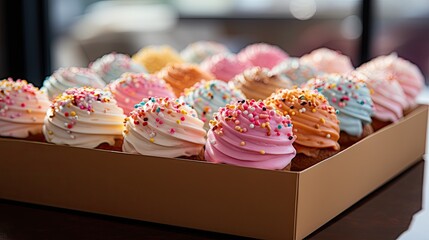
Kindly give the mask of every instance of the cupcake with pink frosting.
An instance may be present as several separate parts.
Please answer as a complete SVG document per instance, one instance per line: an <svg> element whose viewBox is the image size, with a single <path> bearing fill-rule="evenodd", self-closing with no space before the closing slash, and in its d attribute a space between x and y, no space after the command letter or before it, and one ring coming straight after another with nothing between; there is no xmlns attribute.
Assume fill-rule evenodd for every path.
<svg viewBox="0 0 429 240"><path fill-rule="evenodd" d="M211 121L211 128L208 133L208 138L205 150L205 159L210 162L217 163L222 163L241 166L273 170L286 168L294 157L296 153L295 149L292 145L295 139L292 129L292 124L289 116L283 116L283 114L266 105L262 101L248 100L243 100L222 108L214 115L214 120Z"/></svg>
<svg viewBox="0 0 429 240"><path fill-rule="evenodd" d="M384 72L374 72L371 74L366 73L359 68L357 72L363 73L368 77L366 81L367 85L370 90L372 100L374 106L372 120L372 126L375 131L397 121L404 116L403 110L409 108L409 103L406 98L406 96L398 81L394 79L389 80Z"/></svg>
<svg viewBox="0 0 429 240"><path fill-rule="evenodd" d="M349 73L354 70L354 68L349 57L340 53L340 52L336 51L326 48L320 48L313 51L312 52L301 57L300 60L302 63L307 64L314 67L319 71L329 73L334 73L345 74Z"/></svg>
<svg viewBox="0 0 429 240"><path fill-rule="evenodd" d="M202 69L213 74L217 79L227 82L248 68L252 66L250 63L239 60L235 54L227 53L221 53L208 58L204 61L200 65Z"/></svg>
<svg viewBox="0 0 429 240"><path fill-rule="evenodd" d="M141 102L142 98L155 97L167 97L174 98L176 97L170 85L163 80L154 75L147 74L143 73L138 74L132 73L124 73L120 78L111 83L107 86L114 98L117 102L118 106L122 108L125 114L129 114L134 109L134 105Z"/></svg>
<svg viewBox="0 0 429 240"><path fill-rule="evenodd" d="M247 62L254 66L257 66L271 69L282 61L288 58L288 54L280 48L276 46L263 43L259 43L255 44L249 45L243 49L238 53L238 59L243 62Z"/></svg>
<svg viewBox="0 0 429 240"><path fill-rule="evenodd" d="M386 56L380 56L375 58L359 67L359 71L366 75L370 78L374 75L384 75L381 77L391 80L396 80L400 85L405 93L406 99L410 108L414 107L416 104L416 96L420 93L424 86L424 77L422 73L418 67L409 61L402 58L398 57L396 53L391 54Z"/></svg>
<svg viewBox="0 0 429 240"><path fill-rule="evenodd" d="M188 45L187 47L180 52L182 59L186 62L195 64L199 64L209 57L222 53L228 53L230 52L228 48L222 44L216 42L210 41L198 41Z"/></svg>
<svg viewBox="0 0 429 240"><path fill-rule="evenodd" d="M26 138L30 140L43 140L42 129L44 116L50 105L47 95L42 91L30 84L25 80L14 80L10 78L8 79L0 80L0 136L20 138Z"/></svg>

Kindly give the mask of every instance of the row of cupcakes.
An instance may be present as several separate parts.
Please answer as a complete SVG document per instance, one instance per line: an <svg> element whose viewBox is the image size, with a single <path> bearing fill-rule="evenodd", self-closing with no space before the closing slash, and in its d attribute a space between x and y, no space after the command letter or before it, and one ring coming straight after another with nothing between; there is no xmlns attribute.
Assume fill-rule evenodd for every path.
<svg viewBox="0 0 429 240"><path fill-rule="evenodd" d="M166 98L152 98L136 105L136 109L126 118L124 131L122 124L124 116L115 105L121 103L132 107L140 97L130 98L145 91L150 96L171 93L171 89L159 73L154 75L128 73L109 85L114 94L98 89L69 89L54 100L52 105L45 118L44 132L47 140L59 144L74 145L69 142L77 142L76 146L93 147L101 144L94 139L102 139L113 146L120 135L106 136L114 132L123 131L124 137L133 136L138 140L147 139L138 142L136 147L126 140L122 147L126 151L135 151L147 155L157 155L169 152L163 146L180 153L182 149L194 149L178 155L168 157L195 155L204 140L205 131L198 131L197 113L206 123L219 106L229 110L238 108L237 113L243 112L243 107L252 105L250 109L263 109L256 117L246 113L249 120L248 127L240 126L244 123L238 119L234 120L232 128L226 128L241 133L252 133L256 135L269 129L270 134L263 137L276 136L282 132L273 127L272 117L277 124L281 114L284 118L276 125L278 129L294 130L286 133L287 140L283 145L294 142L293 147L299 153L296 157L290 146L280 146L257 150L253 146L259 146L265 142L248 134L254 145L243 140L245 135L239 135L238 140L233 138L226 141L212 158L219 141L212 136L225 136L224 124L219 118L223 112L227 114L227 118L238 118L228 110L219 109L209 131L205 154L207 160L262 168L279 169L279 163L275 166L265 162L278 156L284 160L304 158L318 161L339 151L338 141L339 131L338 119L347 126L352 125L354 129L350 135L349 144L372 132L368 127L372 116L377 117L371 110L377 111L377 102L382 116L390 116L390 119L380 119L384 122L395 121L391 114L401 112L396 119L400 118L403 109L407 109L414 104L414 98L410 97L408 101L394 96L401 90L405 98L400 82L394 76L404 76L408 78L408 92L416 94L421 86L413 65L406 61L395 56L383 57L390 61L390 68L383 68L379 57L350 74L326 74L305 83L305 87L313 90L281 90L264 102L252 100L243 101L244 96L232 86L221 81L205 81L197 83L191 90L186 90L180 100L175 100L173 95L165 95ZM40 113L48 101L42 97L34 105L25 103L37 98L37 90L23 81L18 81L4 80L1 85L5 98L0 100L1 107L0 117L5 116L19 121L30 118L31 113ZM232 82L256 82L256 88L247 92L252 93L271 85L273 78L278 78L280 74L268 69L258 67L247 70L235 78ZM328 117L304 117L320 111L316 106L320 106ZM225 148L233 141L243 147L239 152ZM190 78L190 75L176 70L177 77L174 81ZM302 115L306 121L312 120L317 122L305 122L301 125L289 120L298 119ZM371 90L374 97L378 93L382 97L377 101L373 97L375 109L368 94ZM175 136L172 142L161 137L183 134L179 142ZM256 155L247 160L246 149L264 156ZM156 118L144 117L149 109L155 114ZM290 158L274 152L282 148L281 153L287 150ZM228 162L220 153L232 152ZM34 126L37 121L36 116L31 116L32 124L25 123ZM153 125L157 128L167 126L161 132L155 131ZM389 77L370 77L382 73ZM375 82L379 89L371 86L371 78ZM164 92L154 93L159 85ZM185 102L192 103L195 110L189 108ZM185 135L193 129L195 136ZM131 131L140 127L146 127L141 131ZM277 88L288 88L277 85L268 95ZM327 122L331 129L323 129ZM164 109L171 118L163 119L166 115ZM314 90L325 93L326 98ZM171 127L171 122L177 124L176 128ZM290 102L286 96L294 96ZM355 131L360 134L353 139ZM20 108L11 107L20 103ZM255 119L262 115L264 120ZM55 126L60 133L56 136ZM282 109L280 102L286 103ZM117 124L117 119L121 119L121 124ZM176 65L175 69L182 66L190 65ZM331 143L327 148L324 142ZM227 105L231 100L236 103ZM341 134L341 139L348 139ZM292 81L284 77L288 83ZM120 93L115 97L115 91ZM295 107L295 101L300 104ZM129 89L121 92L122 88ZM109 117L104 120L103 115ZM339 118L328 119L333 116ZM157 149L153 145L162 147ZM301 169L295 165L294 169ZM333 109L331 104L338 109ZM357 72L363 72L365 76Z"/></svg>

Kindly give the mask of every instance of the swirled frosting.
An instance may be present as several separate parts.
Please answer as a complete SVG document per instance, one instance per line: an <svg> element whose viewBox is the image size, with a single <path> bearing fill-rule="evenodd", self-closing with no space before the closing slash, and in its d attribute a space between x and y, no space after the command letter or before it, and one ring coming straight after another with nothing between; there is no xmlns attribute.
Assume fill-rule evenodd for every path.
<svg viewBox="0 0 429 240"><path fill-rule="evenodd" d="M197 113L191 107L180 101L167 98L149 98L136 105L136 109L130 113L130 116L125 119L125 123L123 151L138 154L165 157L196 156L201 152L204 146L206 133L203 127L204 123L197 117Z"/></svg>
<svg viewBox="0 0 429 240"><path fill-rule="evenodd" d="M363 126L372 123L371 116L373 112L373 104L371 99L370 92L365 82L366 77L361 74L356 73L354 74L343 75L335 74L329 74L310 80L303 86L309 89L316 90L323 95L329 101L330 105L337 109L337 117L340 122L340 130L343 131L352 136L361 136L363 132Z"/></svg>
<svg viewBox="0 0 429 240"><path fill-rule="evenodd" d="M246 99L244 95L237 89L230 85L222 81L218 80L204 81L204 80L197 83L189 89L185 89L184 94L182 97L183 101L187 103L195 109L198 114L199 118L205 123L204 127L207 131L209 128L209 122L212 118L214 112L215 112L221 107L223 107L227 104L241 100Z"/></svg>
<svg viewBox="0 0 429 240"><path fill-rule="evenodd" d="M341 149L338 143L340 132L339 123L336 114L336 110L332 107L324 96L316 91L299 89L288 90L286 89L278 91L266 100L266 104L273 107L287 115L288 114L291 118L294 128L294 133L297 137L294 143L294 145L298 153L302 153L311 156L311 152L306 149L313 148L323 149L327 148L337 150Z"/></svg>
<svg viewBox="0 0 429 240"><path fill-rule="evenodd" d="M293 146L294 138L292 130L292 124L289 116L283 116L283 114L266 105L262 101L248 100L243 100L219 109L211 123L212 128L208 131L208 140L206 144L205 155L205 159L210 162L231 164L241 166L265 169L283 169L290 163L296 152Z"/></svg>
<svg viewBox="0 0 429 240"><path fill-rule="evenodd" d="M180 52L180 54L182 58L186 62L195 64L199 64L205 60L205 59L217 54L222 53L228 53L230 52L227 47L222 44L216 42L210 41L198 41L188 45L187 47Z"/></svg>
<svg viewBox="0 0 429 240"><path fill-rule="evenodd" d="M120 78L114 81L107 86L110 91L117 102L118 106L122 108L125 114L129 114L134 109L134 105L141 102L142 98L155 97L167 97L174 98L176 97L170 85L163 80L154 75L143 73L138 74L132 73L124 73Z"/></svg>
<svg viewBox="0 0 429 240"><path fill-rule="evenodd" d="M340 52L336 51L326 48L320 48L313 51L312 52L301 57L300 60L303 63L314 67L319 71L329 73L337 73L344 74L349 73L354 70L354 68L349 57L340 53Z"/></svg>
<svg viewBox="0 0 429 240"><path fill-rule="evenodd" d="M43 132L47 141L55 144L68 145L77 147L94 148L103 143L107 143L114 146L116 138L120 138L122 133L124 115L122 109L118 107L110 92L98 89L83 87L81 88L70 88L54 99L50 109L49 108L44 120Z"/></svg>
<svg viewBox="0 0 429 240"><path fill-rule="evenodd" d="M208 58L200 65L202 69L213 74L217 79L227 82L237 75L241 73L246 69L251 67L251 63L239 61L235 54L228 53L228 54L222 53L224 54L218 54Z"/></svg>
<svg viewBox="0 0 429 240"><path fill-rule="evenodd" d="M85 87L83 86L98 88L103 88L105 85L105 83L94 71L87 68L69 67L71 68L61 68L57 70L49 77L43 82L43 86L42 90L46 91L48 95L51 100L69 88L78 87Z"/></svg>
<svg viewBox="0 0 429 240"><path fill-rule="evenodd" d="M200 69L197 65L187 64L174 64L168 66L164 68L158 73L158 77L165 80L169 84L172 86L174 92L178 97L183 92L185 88L189 88L197 82L204 80L210 80L215 79L213 75Z"/></svg>
<svg viewBox="0 0 429 240"><path fill-rule="evenodd" d="M379 120L387 122L395 122L400 119L403 115L403 109L407 109L409 105L403 90L398 82L394 79L389 80L384 72L372 72L371 74L358 68L358 72L362 73L368 77L366 81L367 85L370 90L371 96L374 106L374 110L373 117Z"/></svg>
<svg viewBox="0 0 429 240"><path fill-rule="evenodd" d="M409 61L402 58L398 57L396 53L391 54L386 56L380 56L375 58L359 67L359 71L366 75L370 78L375 74L384 75L384 77L390 80L396 80L401 86L404 92L409 106L411 107L415 105L417 95L418 95L424 86L424 77L422 73L417 66Z"/></svg>
<svg viewBox="0 0 429 240"><path fill-rule="evenodd" d="M30 84L25 80L14 80L10 78L9 79L0 80L0 136L14 137L19 138L24 138L28 137L30 133L34 135L41 133L43 124L43 119L45 115L46 111L49 107L50 103L46 94L42 91Z"/></svg>
<svg viewBox="0 0 429 240"><path fill-rule="evenodd" d="M128 55L115 53L111 53L103 56L90 64L90 68L95 72L107 83L109 83L114 80L119 78L122 74L128 72L137 73L141 73L146 72L146 69L142 66L133 61Z"/></svg>
<svg viewBox="0 0 429 240"><path fill-rule="evenodd" d="M255 44L249 45L243 49L238 53L238 59L243 62L248 62L252 65L271 69L282 61L288 58L288 54L280 48L276 46L263 43L257 43Z"/></svg>
<svg viewBox="0 0 429 240"><path fill-rule="evenodd" d="M284 77L288 78L292 81L293 85L300 87L309 80L315 77L321 73L311 66L300 62L299 58L288 58L277 65L272 69L272 73L275 74L281 75Z"/></svg>
<svg viewBox="0 0 429 240"><path fill-rule="evenodd" d="M238 75L233 79L233 83L238 89L242 91L247 98L252 99L258 100L262 100L268 97L278 89L290 88L294 87L293 86L292 82L287 78L283 76L274 74L268 69L259 67L254 67L244 71L242 74Z"/></svg>
<svg viewBox="0 0 429 240"><path fill-rule="evenodd" d="M146 68L149 73L154 73L160 70L169 64L178 63L182 63L183 61L178 52L172 48L164 45L165 46L150 46L143 48L134 55L133 54L132 59L138 63Z"/></svg>

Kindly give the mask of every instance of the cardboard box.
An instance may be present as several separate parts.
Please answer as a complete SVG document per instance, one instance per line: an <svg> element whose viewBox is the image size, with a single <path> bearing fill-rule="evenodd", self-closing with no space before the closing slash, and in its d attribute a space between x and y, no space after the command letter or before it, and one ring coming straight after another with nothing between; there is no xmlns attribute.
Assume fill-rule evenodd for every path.
<svg viewBox="0 0 429 240"><path fill-rule="evenodd" d="M0 198L123 217L179 226L265 239L299 239L303 238L420 159L425 151L426 132L428 112L428 106L420 106L400 121L381 130L340 153L310 168L300 172L274 171L255 169L187 160L141 156L109 151L85 149L19 140L0 138Z"/></svg>

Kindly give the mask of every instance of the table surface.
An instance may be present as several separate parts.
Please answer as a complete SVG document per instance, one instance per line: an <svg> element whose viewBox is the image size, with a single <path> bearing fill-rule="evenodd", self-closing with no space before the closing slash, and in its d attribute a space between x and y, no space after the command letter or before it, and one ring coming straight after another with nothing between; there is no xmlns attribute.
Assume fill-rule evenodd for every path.
<svg viewBox="0 0 429 240"><path fill-rule="evenodd" d="M429 200L424 194L429 194L427 186L424 182L425 161L422 160L388 183L366 197L310 235L307 239L395 239L399 237L403 239L429 239L429 214L421 209L425 205L423 199ZM86 213L14 202L0 199L0 240L29 239L238 239L238 237L163 225Z"/></svg>
<svg viewBox="0 0 429 240"><path fill-rule="evenodd" d="M307 237L309 239L391 239L420 240L429 239L429 179L428 175L429 165L422 160L395 178L360 201ZM34 205L4 200L0 200L0 240L43 239L101 239L105 240L116 239L239 239L239 237L145 222L61 209ZM426 89L419 101L429 103L429 89ZM429 144L426 149L428 153Z"/></svg>

